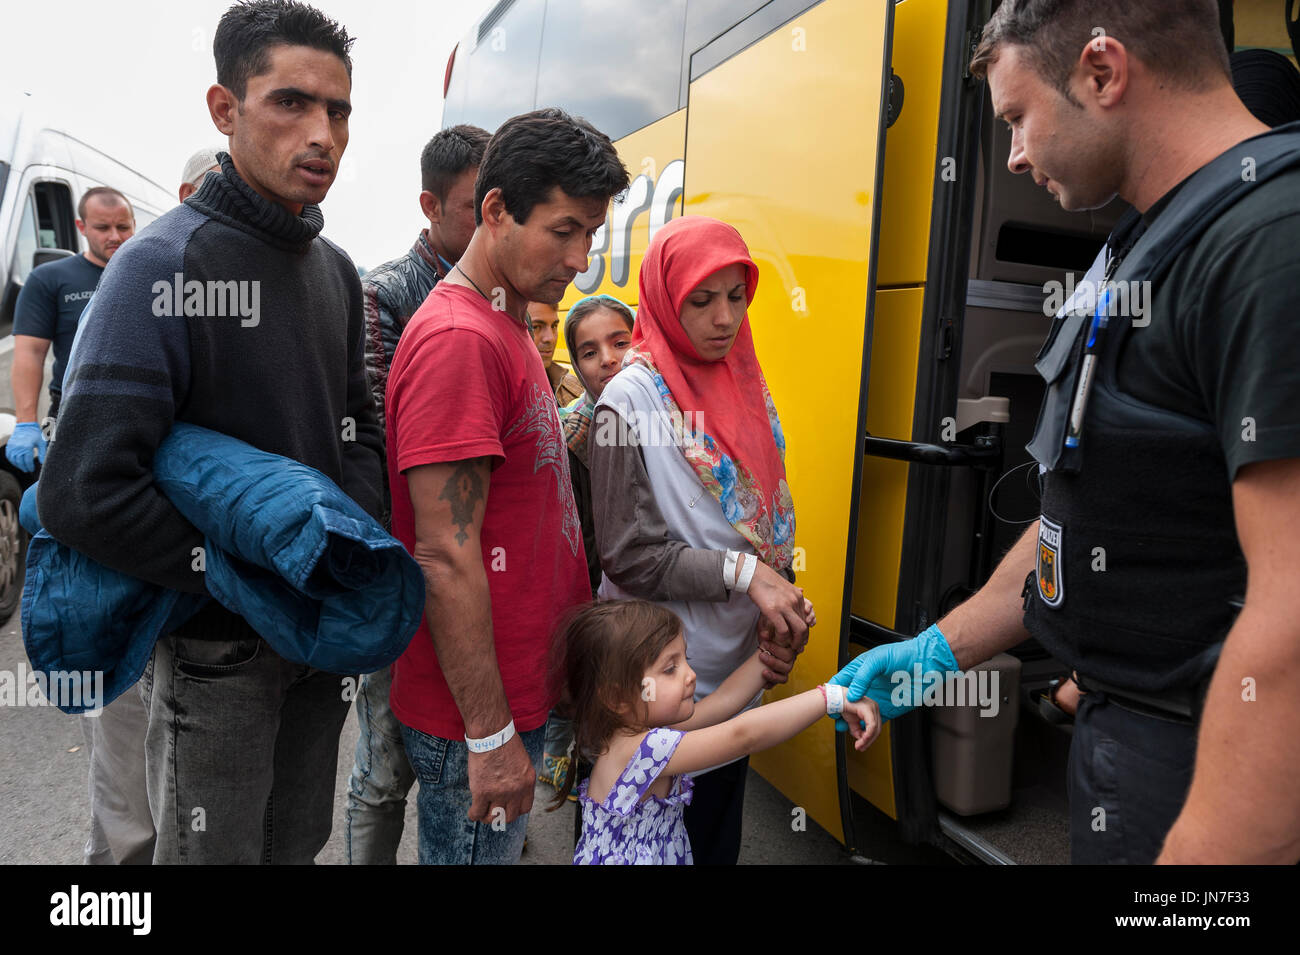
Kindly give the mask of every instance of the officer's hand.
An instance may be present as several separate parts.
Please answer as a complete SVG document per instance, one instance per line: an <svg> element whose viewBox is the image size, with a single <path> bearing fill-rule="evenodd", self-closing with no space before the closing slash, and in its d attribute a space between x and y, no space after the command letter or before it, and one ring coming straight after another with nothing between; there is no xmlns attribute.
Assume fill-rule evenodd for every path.
<svg viewBox="0 0 1300 955"><path fill-rule="evenodd" d="M7 459L16 467L26 473L32 473L35 468L35 458L39 457L41 461L45 460L48 445L40 426L34 422L22 422L17 424L6 445L5 452Z"/></svg>
<svg viewBox="0 0 1300 955"><path fill-rule="evenodd" d="M914 709L910 702L913 695L911 684L918 664L922 673L958 671L958 665L946 640L936 624L913 639L879 646L859 656L831 679L830 683L848 687L847 698L852 701L868 696L879 706L881 719L887 721ZM900 705L892 701L896 691L906 702ZM839 731L848 728L843 720L837 720L836 726ZM894 679L894 674L901 674L904 678Z"/></svg>

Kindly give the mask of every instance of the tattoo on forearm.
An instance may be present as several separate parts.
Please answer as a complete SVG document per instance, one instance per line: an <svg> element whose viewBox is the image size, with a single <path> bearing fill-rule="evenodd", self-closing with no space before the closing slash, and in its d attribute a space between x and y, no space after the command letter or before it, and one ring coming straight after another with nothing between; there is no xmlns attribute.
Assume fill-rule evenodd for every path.
<svg viewBox="0 0 1300 955"><path fill-rule="evenodd" d="M475 508L484 498L483 480L472 462L463 462L458 465L442 491L439 499L449 501L453 522L461 528L456 535L457 543L462 546L468 539L467 528L472 525Z"/></svg>

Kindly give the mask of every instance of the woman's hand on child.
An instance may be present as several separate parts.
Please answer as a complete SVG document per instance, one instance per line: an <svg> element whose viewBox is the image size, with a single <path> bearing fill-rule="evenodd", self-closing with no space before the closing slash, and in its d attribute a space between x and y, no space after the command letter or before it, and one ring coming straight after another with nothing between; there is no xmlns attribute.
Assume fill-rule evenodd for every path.
<svg viewBox="0 0 1300 955"><path fill-rule="evenodd" d="M807 624L804 611L804 593L782 575L760 560L747 592L764 619L772 626L778 639L800 645L807 639Z"/></svg>
<svg viewBox="0 0 1300 955"><path fill-rule="evenodd" d="M881 730L882 724L878 705L867 696L860 700L844 703L841 717L846 723L850 734L854 740L854 748L859 751L863 751L874 742Z"/></svg>

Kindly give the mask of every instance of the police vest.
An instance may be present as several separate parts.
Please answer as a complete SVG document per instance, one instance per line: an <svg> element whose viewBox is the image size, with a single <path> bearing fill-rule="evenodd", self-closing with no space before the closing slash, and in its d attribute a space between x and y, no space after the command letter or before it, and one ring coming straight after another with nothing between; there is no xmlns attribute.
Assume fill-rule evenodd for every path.
<svg viewBox="0 0 1300 955"><path fill-rule="evenodd" d="M1237 539L1227 466L1213 425L1139 400L1123 390L1117 378L1119 358L1133 322L1129 315L1113 312L1095 366L1078 448L1065 440L1093 312L1079 311L1057 320L1035 366L1048 384L1029 452L1044 468L1040 531L1024 622L1030 633L1056 658L1090 682L1166 703L1169 710L1195 713L1245 593L1246 564ZM1190 177L1118 267L1112 286L1149 280L1156 289L1179 254L1197 240L1213 221L1254 186L1300 163L1300 124L1291 124L1234 146ZM1243 181L1243 158L1255 162L1255 181Z"/></svg>

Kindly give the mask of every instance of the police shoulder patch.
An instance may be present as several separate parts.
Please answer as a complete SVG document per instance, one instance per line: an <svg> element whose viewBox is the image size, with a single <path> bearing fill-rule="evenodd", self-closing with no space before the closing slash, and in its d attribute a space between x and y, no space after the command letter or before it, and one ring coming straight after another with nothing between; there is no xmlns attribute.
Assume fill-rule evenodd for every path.
<svg viewBox="0 0 1300 955"><path fill-rule="evenodd" d="M1036 574L1039 598L1049 607L1059 607L1063 600L1063 527L1043 514L1040 519L1040 527L1037 554L1037 570Z"/></svg>

